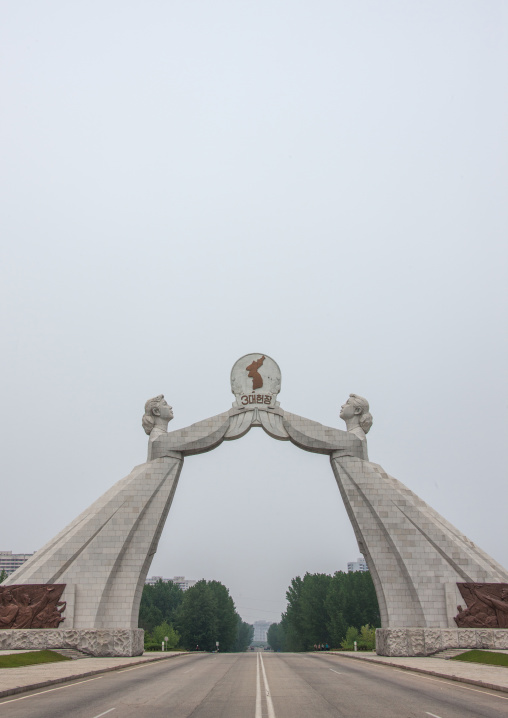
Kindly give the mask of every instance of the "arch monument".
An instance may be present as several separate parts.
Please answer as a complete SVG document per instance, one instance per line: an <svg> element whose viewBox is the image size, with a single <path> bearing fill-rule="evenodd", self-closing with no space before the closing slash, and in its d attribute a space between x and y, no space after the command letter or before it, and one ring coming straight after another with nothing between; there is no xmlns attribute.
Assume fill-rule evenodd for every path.
<svg viewBox="0 0 508 718"><path fill-rule="evenodd" d="M173 500L185 458L212 450L223 442L239 439L254 427L259 427L276 440L289 441L305 451L327 455L360 548L371 572L379 603L382 627L376 631L376 651L383 655L429 655L445 648L508 648L508 572L416 495L368 457L366 435L372 423L367 400L352 393L342 407L340 415L347 425L343 431L282 410L277 398L281 387L281 372L276 362L267 355L254 353L237 360L231 372L231 389L235 399L230 410L173 432L167 430L174 413L162 394L146 402L142 425L149 436L147 461L132 470L21 566L0 587L0 649L74 647L94 655L140 655L143 651L143 630L138 628L138 614L143 587Z"/></svg>

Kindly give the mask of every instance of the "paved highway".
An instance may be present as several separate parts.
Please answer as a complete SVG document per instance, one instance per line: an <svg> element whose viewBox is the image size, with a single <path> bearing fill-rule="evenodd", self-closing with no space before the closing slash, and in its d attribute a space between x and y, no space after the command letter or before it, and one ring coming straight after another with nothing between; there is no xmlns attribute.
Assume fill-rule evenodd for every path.
<svg viewBox="0 0 508 718"><path fill-rule="evenodd" d="M488 690L387 667L330 655L254 653L236 654L196 654L133 667L0 700L0 718L146 718L348 718L497 718L508 715L508 694Z"/></svg>

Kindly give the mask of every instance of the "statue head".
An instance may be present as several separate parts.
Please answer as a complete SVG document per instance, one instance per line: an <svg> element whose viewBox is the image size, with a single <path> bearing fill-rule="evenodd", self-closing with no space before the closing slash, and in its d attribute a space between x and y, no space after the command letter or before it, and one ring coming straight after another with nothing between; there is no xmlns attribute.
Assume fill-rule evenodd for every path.
<svg viewBox="0 0 508 718"><path fill-rule="evenodd" d="M157 426L166 430L169 422L173 417L172 407L168 405L163 395L159 395L148 400L145 404L145 412L142 418L142 426L148 436L153 429Z"/></svg>
<svg viewBox="0 0 508 718"><path fill-rule="evenodd" d="M373 418L369 411L369 404L366 399L356 394L350 394L348 400L341 406L340 416L346 423L348 430L357 426L361 428L366 435L371 427L373 422Z"/></svg>

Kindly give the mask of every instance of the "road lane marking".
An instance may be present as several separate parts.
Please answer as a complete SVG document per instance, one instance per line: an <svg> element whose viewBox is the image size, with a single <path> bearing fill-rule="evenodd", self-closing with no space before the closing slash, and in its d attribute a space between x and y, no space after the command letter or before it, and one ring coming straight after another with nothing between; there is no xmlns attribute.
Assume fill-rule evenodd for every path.
<svg viewBox="0 0 508 718"><path fill-rule="evenodd" d="M433 718L440 718L442 717L435 715L437 714L433 714L429 712L426 712L426 715L431 716Z"/></svg>
<svg viewBox="0 0 508 718"><path fill-rule="evenodd" d="M462 688L462 689L477 692L501 699L508 700L508 697L499 695L495 693L489 693L488 691L471 688L466 686L462 685L460 681L454 681L451 677L447 680L445 679L429 678L431 677L424 676L415 672L398 669L394 668L394 672L399 672L407 676L411 675L422 679L441 683L453 688L453 687ZM496 690L495 688L490 690Z"/></svg>
<svg viewBox="0 0 508 718"><path fill-rule="evenodd" d="M275 718L275 713L268 683L262 655L263 654L259 653L262 671L265 688L267 705L268 713L268 718Z"/></svg>
<svg viewBox="0 0 508 718"><path fill-rule="evenodd" d="M257 659L256 666L257 664L256 677L256 703L255 718L262 718L261 693L260 677L259 652L257 654Z"/></svg>
<svg viewBox="0 0 508 718"><path fill-rule="evenodd" d="M64 689L64 688L75 687L84 683L101 679L105 676L98 676L100 677L88 679L83 681L79 681L79 683L73 683L70 685L61 686L57 688L54 688L39 692L31 695L9 700L8 701L4 701L0 703L0 707L5 704L22 700L35 697L46 693Z"/></svg>
<svg viewBox="0 0 508 718"><path fill-rule="evenodd" d="M114 708L109 709L106 711L94 717L95 718L100 718L105 715L111 712L112 711L116 710L116 707L112 707ZM430 713L429 715L431 715Z"/></svg>
<svg viewBox="0 0 508 718"><path fill-rule="evenodd" d="M118 671L115 672L120 673L121 673L139 669L140 668L144 668L144 667L153 665L157 662L148 662L150 663L146 663L134 667Z"/></svg>
<svg viewBox="0 0 508 718"><path fill-rule="evenodd" d="M344 675L344 673L338 672L333 669L328 669L331 671L336 673L340 675Z"/></svg>
<svg viewBox="0 0 508 718"><path fill-rule="evenodd" d="M188 670L183 672L184 674L190 672L194 670L194 668L192 668Z"/></svg>

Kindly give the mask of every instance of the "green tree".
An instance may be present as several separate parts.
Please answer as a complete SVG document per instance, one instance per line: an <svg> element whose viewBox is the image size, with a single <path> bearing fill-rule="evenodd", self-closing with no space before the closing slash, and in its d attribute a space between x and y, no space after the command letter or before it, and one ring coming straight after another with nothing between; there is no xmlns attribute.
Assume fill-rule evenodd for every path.
<svg viewBox="0 0 508 718"><path fill-rule="evenodd" d="M380 616L378 602L370 572L336 572L333 576L325 602L326 611L329 617L328 622L332 645L339 646L346 636L348 627L354 627L359 631L361 627L368 624L374 628L380 626Z"/></svg>
<svg viewBox="0 0 508 718"><path fill-rule="evenodd" d="M336 572L333 577L326 574L305 574L304 578L297 577L292 580L287 592L287 608L279 623L282 638L278 638L275 629L271 633L272 639L286 651L299 651L310 650L314 644L327 644L338 647L345 638L348 628L353 627L359 632L362 626L370 626L372 630L380 626L379 608L371 575L367 572L356 572L352 573Z"/></svg>
<svg viewBox="0 0 508 718"><path fill-rule="evenodd" d="M144 642L155 643L161 646L163 641L165 641L166 636L168 637L167 646L168 649L172 649L177 647L180 639L180 635L171 625L166 622L164 622L155 628L152 633L148 635L149 640Z"/></svg>
<svg viewBox="0 0 508 718"><path fill-rule="evenodd" d="M285 640L285 651L304 651L304 645L303 641L304 625L302 611L302 607L301 596L303 588L303 580L298 576L292 580L290 585L286 593L287 605L286 612L282 613L281 623L284 632Z"/></svg>
<svg viewBox="0 0 508 718"><path fill-rule="evenodd" d="M6 579L8 575L6 571L2 569L0 572L0 585Z"/></svg>
<svg viewBox="0 0 508 718"><path fill-rule="evenodd" d="M232 650L235 652L242 652L246 650L251 643L254 633L254 627L248 623L244 622L238 614L236 614L237 620L237 630L236 639Z"/></svg>
<svg viewBox="0 0 508 718"><path fill-rule="evenodd" d="M227 652L234 650L234 646L237 639L238 621L234 603L227 588L221 583L217 581L209 581L207 584L208 590L215 596L217 615L217 640L219 644L220 651Z"/></svg>
<svg viewBox="0 0 508 718"><path fill-rule="evenodd" d="M331 575L323 574L311 574L307 573L304 577L301 596L301 613L303 621L303 627L302 638L304 646L304 650L310 650L316 644L321 644L330 643L331 639L330 633L328 627L328 615L325 606L327 595L332 579Z"/></svg>
<svg viewBox="0 0 508 718"><path fill-rule="evenodd" d="M361 627L360 635L360 639L358 643L359 650L375 650L375 633L376 629L368 624Z"/></svg>
<svg viewBox="0 0 508 718"><path fill-rule="evenodd" d="M225 652L233 650L237 639L238 620L234 604L227 588L218 581L211 581L201 580L185 592L183 600L177 614L176 626L181 636L182 643L188 650L195 649L197 645L202 650L212 651L216 649L216 642L219 641L219 650Z"/></svg>
<svg viewBox="0 0 508 718"><path fill-rule="evenodd" d="M285 650L285 636L284 627L282 623L273 623L269 628L267 634L267 641L271 648L275 651L281 651Z"/></svg>
<svg viewBox="0 0 508 718"><path fill-rule="evenodd" d="M187 590L177 615L177 628L181 636L181 640L184 647L189 650L198 647L203 650L214 651L218 633L217 622L217 609L215 597L208 591L206 581L201 580Z"/></svg>
<svg viewBox="0 0 508 718"><path fill-rule="evenodd" d="M184 593L177 584L170 581L166 582L159 580L154 585L145 585L143 591L140 606L138 625L149 633L153 632L155 627L161 625L164 621L170 625L175 622L177 611L182 602Z"/></svg>
<svg viewBox="0 0 508 718"><path fill-rule="evenodd" d="M328 623L328 616L325 608L325 604L332 577L326 574L311 574L307 573L302 580L299 576L293 579L286 595L288 603L286 612L282 616L285 650L292 651L303 651L311 649L314 644L329 643L331 639Z"/></svg>

